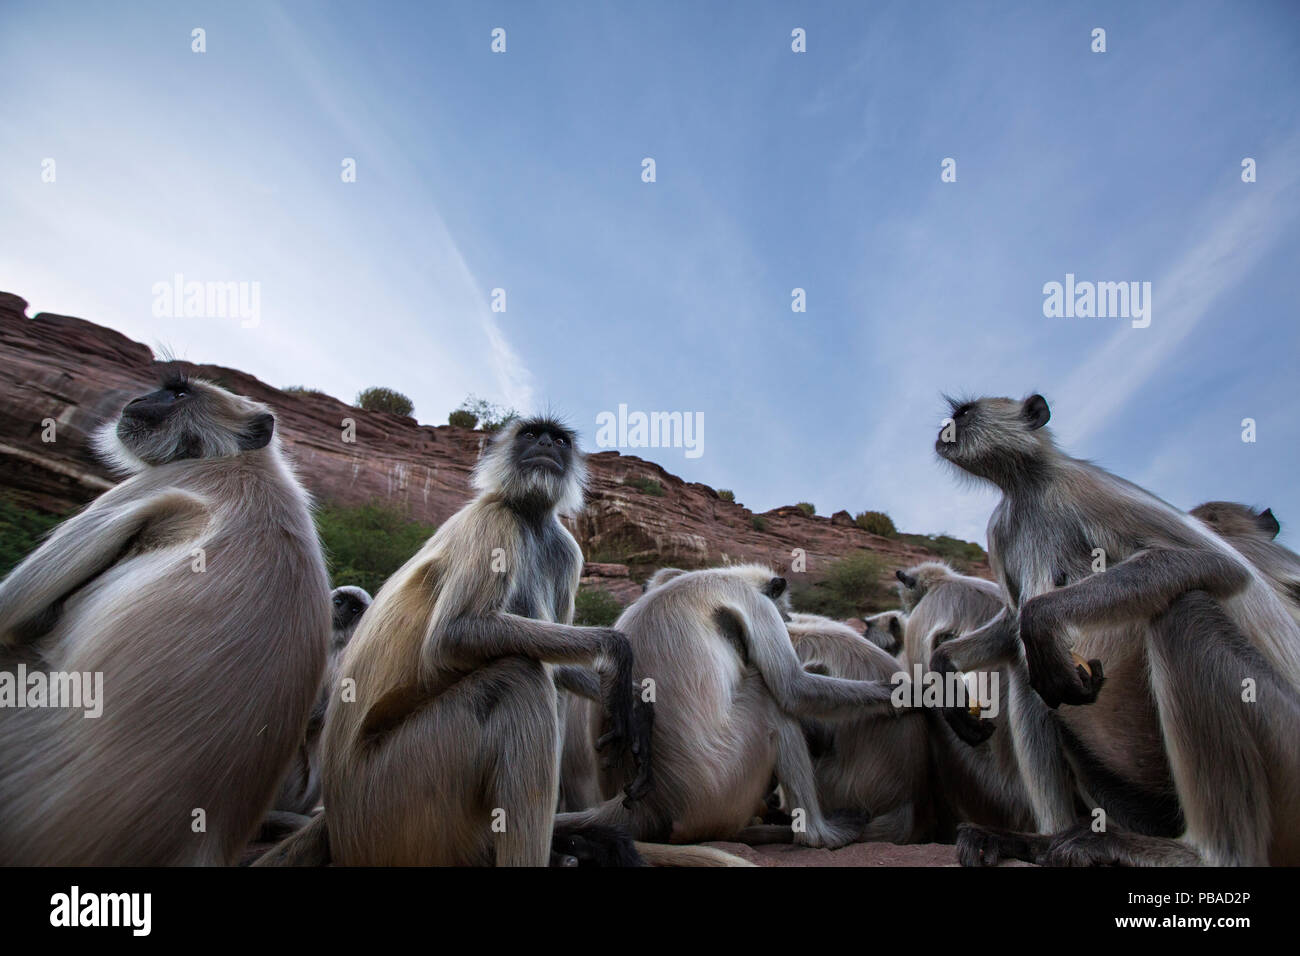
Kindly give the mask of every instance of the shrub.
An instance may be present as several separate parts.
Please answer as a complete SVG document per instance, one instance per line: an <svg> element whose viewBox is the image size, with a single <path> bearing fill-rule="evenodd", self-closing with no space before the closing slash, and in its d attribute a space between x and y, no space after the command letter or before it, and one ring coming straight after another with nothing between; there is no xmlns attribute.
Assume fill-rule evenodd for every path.
<svg viewBox="0 0 1300 956"><path fill-rule="evenodd" d="M370 411L388 412L408 417L413 417L414 406L409 398L397 391L383 387L370 387L358 393L355 404L359 408Z"/></svg>
<svg viewBox="0 0 1300 956"><path fill-rule="evenodd" d="M799 502L795 507L809 517L816 515L816 509L814 504L807 502Z"/></svg>
<svg viewBox="0 0 1300 956"><path fill-rule="evenodd" d="M435 531L436 527L413 520L406 511L377 501L358 506L327 504L318 508L316 522L324 548L332 586L354 585L364 588L374 595L388 577L410 558Z"/></svg>
<svg viewBox="0 0 1300 956"><path fill-rule="evenodd" d="M855 517L855 523L864 530L870 533L888 537L897 536L897 530L891 518L885 513L877 511L864 511Z"/></svg>
<svg viewBox="0 0 1300 956"><path fill-rule="evenodd" d="M320 390L303 386L289 386L280 390L288 394L302 396L332 398L328 394Z"/></svg>
<svg viewBox="0 0 1300 956"><path fill-rule="evenodd" d="M617 599L608 591L600 588L580 587L575 596L574 624L580 626L598 626L607 627L613 624L622 612L623 608Z"/></svg>
<svg viewBox="0 0 1300 956"><path fill-rule="evenodd" d="M478 418L473 412L463 409L457 409L450 413L448 419L448 424L452 426L463 428L472 429L476 427L478 422Z"/></svg>
<svg viewBox="0 0 1300 956"><path fill-rule="evenodd" d="M665 491L661 483L657 480L642 476L638 476L627 480L626 479L625 484L635 488L642 493L661 497L665 495Z"/></svg>
<svg viewBox="0 0 1300 956"><path fill-rule="evenodd" d="M966 570L987 560L987 556L984 550L979 544L958 539L945 534L932 535L912 534L902 534L900 539L930 550L959 570Z"/></svg>
<svg viewBox="0 0 1300 956"><path fill-rule="evenodd" d="M896 602L890 589L881 581L889 565L882 556L868 551L858 551L833 561L822 579L811 583L796 584L791 592L791 603L795 610L821 614L838 619L869 614L894 606Z"/></svg>
<svg viewBox="0 0 1300 956"><path fill-rule="evenodd" d="M722 489L717 492L721 500L734 503L735 501L735 496L734 491L726 489Z"/></svg>
<svg viewBox="0 0 1300 956"><path fill-rule="evenodd" d="M54 515L28 508L4 498L0 498L0 577L5 576L30 553L35 550L47 534L63 520L62 516Z"/></svg>
<svg viewBox="0 0 1300 956"><path fill-rule="evenodd" d="M764 532L767 530L768 524L767 520L763 517L758 515L752 516L752 525L755 531Z"/></svg>
<svg viewBox="0 0 1300 956"><path fill-rule="evenodd" d="M465 412L473 416L478 427L486 432L492 433L497 431L510 422L520 417L519 413L513 408L505 408L490 402L484 399L480 399L470 394L457 410L457 412Z"/></svg>

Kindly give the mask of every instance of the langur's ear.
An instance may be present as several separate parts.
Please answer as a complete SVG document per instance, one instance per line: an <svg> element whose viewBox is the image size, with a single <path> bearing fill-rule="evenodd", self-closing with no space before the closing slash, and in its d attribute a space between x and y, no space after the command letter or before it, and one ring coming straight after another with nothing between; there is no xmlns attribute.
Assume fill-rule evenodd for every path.
<svg viewBox="0 0 1300 956"><path fill-rule="evenodd" d="M904 571L900 569L895 572L896 578L907 588L911 589L917 587L917 579L909 575Z"/></svg>
<svg viewBox="0 0 1300 956"><path fill-rule="evenodd" d="M1271 508L1267 508L1256 516L1256 520L1258 527L1272 538L1276 537L1280 531L1280 524L1273 514Z"/></svg>
<svg viewBox="0 0 1300 956"><path fill-rule="evenodd" d="M1034 394L1023 402L1022 412L1029 425L1030 430L1036 430L1047 424L1050 418L1050 410L1046 401L1041 395Z"/></svg>
<svg viewBox="0 0 1300 956"><path fill-rule="evenodd" d="M786 591L787 582L785 578L781 577L772 577L763 589L763 593L770 598L774 600L780 597Z"/></svg>
<svg viewBox="0 0 1300 956"><path fill-rule="evenodd" d="M238 443L240 450L252 450L264 447L269 443L274 431L275 420L273 415L269 413L260 413L252 418L239 434Z"/></svg>
<svg viewBox="0 0 1300 956"><path fill-rule="evenodd" d="M902 627L898 617L890 617L889 628L892 635L901 641L903 635L902 631Z"/></svg>

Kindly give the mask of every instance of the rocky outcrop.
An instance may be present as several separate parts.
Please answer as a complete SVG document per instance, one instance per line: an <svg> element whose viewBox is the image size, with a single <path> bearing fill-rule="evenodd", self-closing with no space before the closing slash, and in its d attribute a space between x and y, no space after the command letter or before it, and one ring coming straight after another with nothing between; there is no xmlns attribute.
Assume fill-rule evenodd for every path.
<svg viewBox="0 0 1300 956"><path fill-rule="evenodd" d="M839 556L864 548L885 556L892 568L934 557L925 549L862 531L844 511L826 519L788 506L758 515L702 484L686 482L650 461L609 451L591 455L589 506L571 524L588 557L587 581L625 599L640 592L636 579L647 567L663 565L694 567L730 560L762 561L788 572L802 566L811 577ZM29 318L23 298L0 292L0 458L0 490L20 503L58 514L74 509L108 488L114 478L91 456L89 438L96 426L111 417L127 399L156 383L162 366L147 347L87 320L45 313ZM449 426L428 426L398 415L360 410L321 393L278 390L243 372L216 366L176 363L191 372L270 405L276 411L278 432L306 485L320 499L353 505L376 500L408 510L412 518L437 525L459 509L469 497L469 475L487 436L480 432ZM604 563L632 567L628 574L592 570Z"/></svg>

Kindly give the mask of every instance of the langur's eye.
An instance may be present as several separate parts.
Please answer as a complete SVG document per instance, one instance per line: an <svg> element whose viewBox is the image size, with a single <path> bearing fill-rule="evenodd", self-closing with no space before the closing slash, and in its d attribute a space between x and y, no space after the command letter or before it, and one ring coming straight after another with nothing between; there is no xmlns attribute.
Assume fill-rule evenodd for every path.
<svg viewBox="0 0 1300 956"><path fill-rule="evenodd" d="M567 439L563 437L558 437L554 440L556 444L562 447L567 447L569 443Z"/></svg>
<svg viewBox="0 0 1300 956"><path fill-rule="evenodd" d="M525 433L523 437L526 439L531 440L536 437L535 433L530 431Z"/></svg>

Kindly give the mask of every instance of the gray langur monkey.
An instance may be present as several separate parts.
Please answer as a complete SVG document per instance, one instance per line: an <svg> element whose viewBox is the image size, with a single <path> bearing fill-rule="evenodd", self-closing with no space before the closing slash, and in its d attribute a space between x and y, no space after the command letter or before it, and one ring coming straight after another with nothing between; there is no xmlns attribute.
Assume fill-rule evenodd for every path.
<svg viewBox="0 0 1300 956"><path fill-rule="evenodd" d="M892 655L897 656L903 651L907 612L900 610L889 610L865 618L866 630L863 637Z"/></svg>
<svg viewBox="0 0 1300 956"><path fill-rule="evenodd" d="M1280 531L1280 524L1269 508L1258 512L1248 506L1232 502L1214 501L1194 507L1189 513L1200 520L1228 542L1260 571L1271 583L1275 591L1289 609L1293 618L1300 622L1300 555L1274 540Z"/></svg>
<svg viewBox="0 0 1300 956"><path fill-rule="evenodd" d="M560 731L552 664L596 665L602 679L606 733L597 748L619 756L633 734L632 655L626 638L615 628L573 626L574 599L582 567L582 550L558 517L582 508L586 464L571 429L550 417L516 421L502 429L482 456L471 479L478 495L444 524L409 561L387 581L365 614L340 666L340 681L352 680L356 702L336 701L326 715L323 746L324 812L257 862L261 865L334 862L343 865L548 865L557 800ZM647 764L627 789L631 800L649 786Z"/></svg>
<svg viewBox="0 0 1300 956"><path fill-rule="evenodd" d="M998 717L981 719L967 711L955 717L927 709L930 745L934 766L934 789L944 837L950 836L954 824L962 821L1023 830L1034 826L1032 808L1021 775L1007 715L1010 707L1032 707L1039 724L1048 721L1046 708L1029 685L1022 661L991 670L997 677ZM959 574L942 562L932 561L898 572L900 595L912 609L906 623L905 660L909 669L917 664L926 668L937 648L979 628L1005 610L999 586L990 580Z"/></svg>
<svg viewBox="0 0 1300 956"><path fill-rule="evenodd" d="M830 820L821 810L815 776L799 718L855 717L894 712L889 682L847 680L807 673L795 653L778 603L787 583L764 566L748 565L656 575L646 593L623 612L615 625L632 642L644 693L654 693L654 790L630 807L615 794L628 773L606 773L599 784L606 801L585 811L561 814L556 822L573 826L626 824L637 840L676 843L735 838L763 803L774 775L806 826L793 839L809 846L838 847L858 837L862 823ZM603 728L597 720L587 726L587 740L595 740Z"/></svg>
<svg viewBox="0 0 1300 956"><path fill-rule="evenodd" d="M278 840L308 823L307 817L320 805L322 789L320 775L320 740L326 714L337 680L338 665L343 652L356 630L363 614L372 601L370 594L362 588L354 586L340 586L331 593L331 634L325 670L303 739L284 779L272 810L263 823L261 839L265 841Z"/></svg>
<svg viewBox="0 0 1300 956"><path fill-rule="evenodd" d="M803 724L815 775L818 799L823 813L834 815L864 814L870 820L856 839L862 842L914 843L929 839L934 824L926 769L928 760L926 726L920 710L912 710L900 717L866 714L836 721L805 719ZM794 612L787 624L789 637L805 671L855 681L890 683L902 668L897 658L847 625L813 614ZM746 831L757 835L758 827Z"/></svg>
<svg viewBox="0 0 1300 956"><path fill-rule="evenodd" d="M80 708L0 708L0 861L21 865L229 865L235 863L269 806L304 731L324 666L328 629L328 580L307 497L282 456L267 407L205 381L172 375L157 390L132 401L95 437L101 455L131 476L67 520L0 584L0 683L22 666L30 671L102 677L102 715L89 719Z"/></svg>
<svg viewBox="0 0 1300 956"><path fill-rule="evenodd" d="M1027 835L965 825L958 835L959 856L964 864L993 863L1006 854L1047 863L1089 863L1251 865L1300 863L1300 821L1293 809L1300 782L1300 629L1262 574L1206 526L1135 485L1059 450L1045 426L1051 413L1040 395L1019 401L999 397L956 403L935 444L939 457L967 474L996 485L1003 495L988 524L989 557L1010 609L974 633L939 649L934 665L968 670L1023 648L1031 685L1054 711L1061 747L1034 746L1012 722L1040 833ZM1089 818L1078 821L1075 798L1107 814L1106 832L1093 832Z"/></svg>

